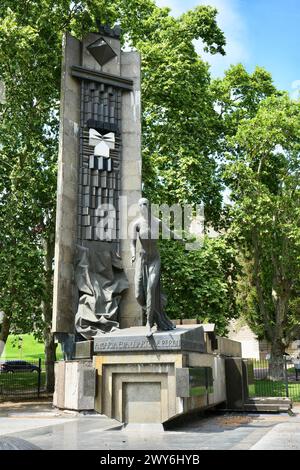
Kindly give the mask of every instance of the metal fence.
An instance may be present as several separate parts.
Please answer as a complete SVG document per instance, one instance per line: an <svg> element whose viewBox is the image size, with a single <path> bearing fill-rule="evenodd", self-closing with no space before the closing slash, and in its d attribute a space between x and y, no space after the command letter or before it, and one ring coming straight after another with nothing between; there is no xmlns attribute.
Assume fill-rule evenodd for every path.
<svg viewBox="0 0 300 470"><path fill-rule="evenodd" d="M247 360L248 376L248 383L249 397L288 397L295 401L300 401L300 363L293 360L286 356L285 356L276 360L263 360L249 359Z"/></svg>
<svg viewBox="0 0 300 470"><path fill-rule="evenodd" d="M19 399L26 399L39 398L45 394L45 384L46 380L45 366L45 362L40 359L34 360L27 360L13 359L0 359L0 401Z"/></svg>

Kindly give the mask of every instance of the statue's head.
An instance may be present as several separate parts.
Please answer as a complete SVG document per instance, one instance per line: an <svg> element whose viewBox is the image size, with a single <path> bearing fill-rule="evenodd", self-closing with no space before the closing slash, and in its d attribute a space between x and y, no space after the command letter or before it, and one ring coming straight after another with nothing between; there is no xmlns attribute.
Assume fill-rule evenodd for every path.
<svg viewBox="0 0 300 470"><path fill-rule="evenodd" d="M141 198L138 202L139 209L142 216L147 217L149 213L150 208L150 204L148 199L144 198Z"/></svg>

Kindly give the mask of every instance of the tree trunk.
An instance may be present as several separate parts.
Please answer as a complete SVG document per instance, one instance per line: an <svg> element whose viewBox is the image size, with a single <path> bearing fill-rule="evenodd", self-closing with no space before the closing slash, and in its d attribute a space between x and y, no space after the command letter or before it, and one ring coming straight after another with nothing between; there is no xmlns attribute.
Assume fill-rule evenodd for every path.
<svg viewBox="0 0 300 470"><path fill-rule="evenodd" d="M284 380L285 376L284 365L284 355L285 349L284 345L281 340L277 340L272 343L271 348L271 354L269 366L269 375L271 380L274 381L280 381Z"/></svg>
<svg viewBox="0 0 300 470"><path fill-rule="evenodd" d="M7 339L9 335L10 327L10 318L4 313L0 330L0 358L3 353Z"/></svg>
<svg viewBox="0 0 300 470"><path fill-rule="evenodd" d="M272 290L276 293L274 301L275 307L276 323L274 328L274 332L271 349L270 368L270 379L276 381L281 381L285 379L285 361L284 363L285 343L283 340L284 336L284 324L287 317L290 295L290 286L288 282L277 273L276 278L275 285ZM272 264L275 264L274 260Z"/></svg>
<svg viewBox="0 0 300 470"><path fill-rule="evenodd" d="M257 299L260 311L262 316L264 327L265 334L266 338L272 338L273 333L270 320L268 309L265 304L264 292L261 283L261 264L260 266L261 260L261 249L259 244L259 240L256 229L252 234L253 251L254 265L253 264L254 272L254 279L255 287L257 295Z"/></svg>

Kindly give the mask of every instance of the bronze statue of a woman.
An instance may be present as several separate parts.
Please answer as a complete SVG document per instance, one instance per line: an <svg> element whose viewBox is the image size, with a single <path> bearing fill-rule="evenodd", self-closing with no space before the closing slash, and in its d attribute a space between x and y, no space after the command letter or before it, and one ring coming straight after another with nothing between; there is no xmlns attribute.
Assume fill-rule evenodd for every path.
<svg viewBox="0 0 300 470"><path fill-rule="evenodd" d="M152 327L156 324L158 330L163 330L165 331L175 329L176 327L165 314L164 309L166 302L166 297L161 293L160 278L161 262L157 242L158 235L162 227L162 221L157 218L152 216L150 212L150 205L147 199L143 198L139 200L140 217L134 221L131 245L132 265L136 260L136 242L139 237L141 248L139 256L136 263L135 280L135 295L138 302L146 314L147 320L147 338L152 335ZM164 229L169 231L172 236L175 236L172 231L164 227Z"/></svg>

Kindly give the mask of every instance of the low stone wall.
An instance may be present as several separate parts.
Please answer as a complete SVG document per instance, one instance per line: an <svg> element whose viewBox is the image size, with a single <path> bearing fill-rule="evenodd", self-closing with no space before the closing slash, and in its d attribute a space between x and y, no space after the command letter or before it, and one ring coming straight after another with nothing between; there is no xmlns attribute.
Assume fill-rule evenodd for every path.
<svg viewBox="0 0 300 470"><path fill-rule="evenodd" d="M221 355L229 357L242 357L242 354L241 343L223 337L217 336L218 348L215 352Z"/></svg>

